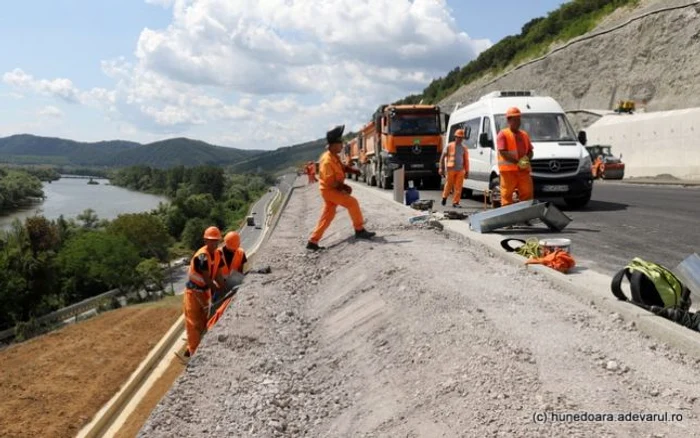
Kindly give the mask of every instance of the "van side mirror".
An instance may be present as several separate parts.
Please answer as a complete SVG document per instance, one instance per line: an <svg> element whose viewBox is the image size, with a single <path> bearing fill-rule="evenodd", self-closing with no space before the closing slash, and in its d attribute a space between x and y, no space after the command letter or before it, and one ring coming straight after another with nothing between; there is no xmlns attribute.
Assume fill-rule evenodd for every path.
<svg viewBox="0 0 700 438"><path fill-rule="evenodd" d="M488 138L488 133L484 132L480 134L479 139L479 144L481 147L488 148L493 148L494 146L493 141Z"/></svg>
<svg viewBox="0 0 700 438"><path fill-rule="evenodd" d="M587 136L586 132L582 130L583 131L579 131L578 136L578 140L584 147L587 143Z"/></svg>

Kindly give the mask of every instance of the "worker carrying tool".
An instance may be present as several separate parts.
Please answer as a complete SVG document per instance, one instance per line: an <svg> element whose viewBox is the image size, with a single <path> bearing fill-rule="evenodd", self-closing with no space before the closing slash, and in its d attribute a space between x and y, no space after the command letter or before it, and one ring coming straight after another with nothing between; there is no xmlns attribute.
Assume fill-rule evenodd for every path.
<svg viewBox="0 0 700 438"><path fill-rule="evenodd" d="M206 330L211 306L212 293L218 293L225 283L221 275L221 253L217 248L221 238L221 232L217 227L211 226L205 230L204 235L205 245L198 250L191 259L188 271L188 279L184 296L184 310L187 339L187 351L183 354L187 359L194 354Z"/></svg>
<svg viewBox="0 0 700 438"><path fill-rule="evenodd" d="M439 174L444 177L446 168L446 180L442 196L442 205L445 206L447 198L452 190L454 190L452 208L461 208L460 203L463 186L463 181L468 174L469 166L469 157L465 139L465 133L464 129L456 129L455 134L454 141L450 142L441 155L439 165Z"/></svg>
<svg viewBox="0 0 700 438"><path fill-rule="evenodd" d="M533 186L530 161L533 155L533 148L529 136L525 131L520 129L521 121L521 111L516 107L510 107L506 113L508 127L500 131L497 137L498 161L500 177L501 206L506 206L513 203L513 194L517 189L519 202L533 199Z"/></svg>
<svg viewBox="0 0 700 438"><path fill-rule="evenodd" d="M339 155L343 147L342 136L344 129L344 124L333 128L326 133L327 145L327 151L321 156L319 169L320 185L320 190L324 203L324 207L316 227L309 238L306 248L316 251L323 248L318 245L325 231L330 225L336 214L336 210L339 205L347 209L351 218L356 238L361 239L370 239L377 234L364 229L364 219L357 199L351 195L353 189L344 183L346 173L360 174L360 171L349 166L342 164Z"/></svg>

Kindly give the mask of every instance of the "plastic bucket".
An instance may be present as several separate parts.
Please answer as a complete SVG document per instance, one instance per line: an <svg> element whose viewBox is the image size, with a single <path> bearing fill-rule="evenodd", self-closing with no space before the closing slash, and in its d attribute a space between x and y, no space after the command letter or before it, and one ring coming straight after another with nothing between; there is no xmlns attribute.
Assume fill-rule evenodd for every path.
<svg viewBox="0 0 700 438"><path fill-rule="evenodd" d="M545 248L548 252L552 252L556 250L562 250L568 253L571 253L571 240L564 238L552 238L550 239L543 239L539 241L540 247Z"/></svg>

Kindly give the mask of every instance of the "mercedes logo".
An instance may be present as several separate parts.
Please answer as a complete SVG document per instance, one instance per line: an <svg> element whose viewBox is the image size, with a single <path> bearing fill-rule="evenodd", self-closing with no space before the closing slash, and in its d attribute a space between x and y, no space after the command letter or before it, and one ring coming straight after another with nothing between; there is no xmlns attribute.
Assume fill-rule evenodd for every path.
<svg viewBox="0 0 700 438"><path fill-rule="evenodd" d="M413 144L412 150L413 154L418 155L420 155L422 151L422 150L419 144L415 144L414 146Z"/></svg>
<svg viewBox="0 0 700 438"><path fill-rule="evenodd" d="M561 169L561 163L557 160L551 160L549 163L549 169L553 172L559 172Z"/></svg>

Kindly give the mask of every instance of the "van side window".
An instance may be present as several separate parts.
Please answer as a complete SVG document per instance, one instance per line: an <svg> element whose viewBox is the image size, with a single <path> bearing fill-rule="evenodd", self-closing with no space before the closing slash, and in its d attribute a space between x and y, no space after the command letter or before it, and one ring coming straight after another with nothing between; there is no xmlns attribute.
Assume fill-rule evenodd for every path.
<svg viewBox="0 0 700 438"><path fill-rule="evenodd" d="M467 144L468 149L476 149L478 142L478 137L479 129L481 122L481 116L467 121L463 124L469 129L469 134L465 140Z"/></svg>
<svg viewBox="0 0 700 438"><path fill-rule="evenodd" d="M489 117L485 117L483 123L483 128L482 132L483 132L487 133L487 137L490 142L493 142L493 136L492 131L490 127L490 119Z"/></svg>

